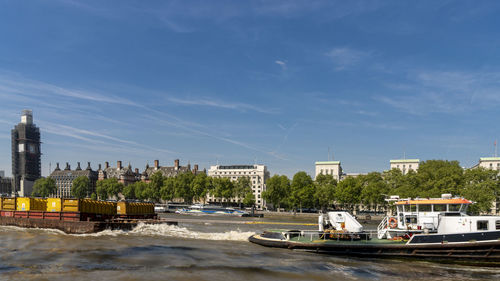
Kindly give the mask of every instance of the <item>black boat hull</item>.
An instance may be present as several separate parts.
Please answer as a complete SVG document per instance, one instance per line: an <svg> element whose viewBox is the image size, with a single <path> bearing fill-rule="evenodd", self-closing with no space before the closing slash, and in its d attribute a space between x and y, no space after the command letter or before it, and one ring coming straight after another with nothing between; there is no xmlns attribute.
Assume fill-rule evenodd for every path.
<svg viewBox="0 0 500 281"><path fill-rule="evenodd" d="M427 259L465 263L500 266L500 240L485 242L443 243L429 244L382 244L340 243L317 243L298 242L275 239L263 238L258 235L254 235L249 238L249 241L263 246L292 249L298 249L336 255L344 255L362 257L381 257L404 258Z"/></svg>

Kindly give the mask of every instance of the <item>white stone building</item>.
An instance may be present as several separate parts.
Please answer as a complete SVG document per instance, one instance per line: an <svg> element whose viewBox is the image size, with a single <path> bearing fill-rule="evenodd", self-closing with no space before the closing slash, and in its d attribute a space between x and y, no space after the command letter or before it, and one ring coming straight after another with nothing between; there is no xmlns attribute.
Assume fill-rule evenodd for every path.
<svg viewBox="0 0 500 281"><path fill-rule="evenodd" d="M500 157L482 157L481 159L480 157L479 163L475 166L472 168L478 167L482 167L486 169L489 169L496 170L500 171Z"/></svg>
<svg viewBox="0 0 500 281"><path fill-rule="evenodd" d="M255 197L255 204L258 209L261 210L266 207L266 203L262 197L262 193L266 190L266 183L270 175L265 165L231 165L227 166L221 165L214 165L216 166L211 166L207 173L208 176L213 177L224 177L228 178L232 181L236 181L240 177L249 177L252 185L252 191ZM209 194L207 197L207 202L216 202L217 198ZM233 198L228 201L231 202L237 202L239 198Z"/></svg>
<svg viewBox="0 0 500 281"><path fill-rule="evenodd" d="M394 160L390 160L390 169L397 169L401 170L403 175L406 175L410 170L417 171L419 166L420 160L418 159L398 159Z"/></svg>
<svg viewBox="0 0 500 281"><path fill-rule="evenodd" d="M341 178L342 174L342 170L340 161L317 161L319 162L315 162L315 178L320 174L328 175L332 175L334 179L336 179L338 182Z"/></svg>

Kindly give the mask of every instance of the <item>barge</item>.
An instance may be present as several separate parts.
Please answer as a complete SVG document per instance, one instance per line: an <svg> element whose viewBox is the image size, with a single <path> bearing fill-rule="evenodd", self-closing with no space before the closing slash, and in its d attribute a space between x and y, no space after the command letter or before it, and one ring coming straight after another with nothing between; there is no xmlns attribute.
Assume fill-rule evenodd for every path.
<svg viewBox="0 0 500 281"><path fill-rule="evenodd" d="M427 259L440 261L473 264L500 266L500 216L468 216L465 212L468 205L474 203L462 198L437 198L433 199L396 199L397 212L396 216L389 216L383 219L376 231L365 231L362 226L353 216L346 212L330 212L320 215L318 221L319 231L305 230L270 230L250 237L249 241L263 246L303 250L336 255L342 255L364 257L381 257Z"/></svg>
<svg viewBox="0 0 500 281"><path fill-rule="evenodd" d="M71 234L85 234L99 232L107 229L114 230L130 230L137 226L139 223L156 224L164 223L169 224L178 224L173 221L159 220L154 210L154 205L151 203L141 203L121 201L122 202L110 202L86 199L48 198L49 199L19 197L21 198L0 198L0 225L5 226L13 226L29 228L39 228L56 229Z"/></svg>

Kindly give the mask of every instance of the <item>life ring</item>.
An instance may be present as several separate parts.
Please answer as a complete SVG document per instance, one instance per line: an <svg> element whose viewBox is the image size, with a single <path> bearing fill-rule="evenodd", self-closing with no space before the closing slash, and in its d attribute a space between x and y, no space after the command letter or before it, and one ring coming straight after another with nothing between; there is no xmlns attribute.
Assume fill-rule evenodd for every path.
<svg viewBox="0 0 500 281"><path fill-rule="evenodd" d="M397 226L397 219L393 217L391 217L388 222L390 228L396 228Z"/></svg>

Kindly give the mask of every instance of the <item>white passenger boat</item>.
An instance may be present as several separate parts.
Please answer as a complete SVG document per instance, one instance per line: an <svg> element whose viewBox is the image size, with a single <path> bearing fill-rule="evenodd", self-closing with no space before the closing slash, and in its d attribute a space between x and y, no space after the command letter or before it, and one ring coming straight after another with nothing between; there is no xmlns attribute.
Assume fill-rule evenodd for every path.
<svg viewBox="0 0 500 281"><path fill-rule="evenodd" d="M216 206L199 204L194 204L196 205L193 205L188 208L182 208L177 210L176 213L181 214L196 214L219 215L223 215L244 216L248 216L249 214L250 213L240 210L239 210L232 208L225 208L220 206Z"/></svg>

